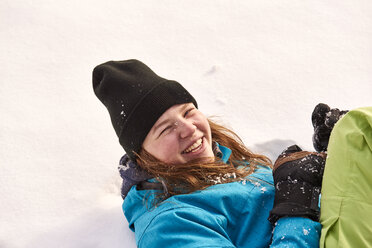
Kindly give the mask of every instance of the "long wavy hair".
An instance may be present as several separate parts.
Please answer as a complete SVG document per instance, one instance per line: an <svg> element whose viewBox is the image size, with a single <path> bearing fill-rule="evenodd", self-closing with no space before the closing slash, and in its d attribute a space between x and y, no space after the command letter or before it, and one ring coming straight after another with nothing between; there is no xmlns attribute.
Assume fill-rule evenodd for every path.
<svg viewBox="0 0 372 248"><path fill-rule="evenodd" d="M244 180L244 178L254 172L258 164L272 168L272 163L270 159L263 155L253 153L245 146L237 134L231 130L215 122L208 118L212 136L212 141L217 142L221 145L231 149L232 153L226 164L218 158L208 160L204 159L198 159L182 164L167 164L157 159L143 148L137 156L137 162L140 167L152 175L163 184L164 190L162 193L158 193L155 199L160 202L174 195L191 193L197 190L202 190L214 184L225 183Z"/></svg>

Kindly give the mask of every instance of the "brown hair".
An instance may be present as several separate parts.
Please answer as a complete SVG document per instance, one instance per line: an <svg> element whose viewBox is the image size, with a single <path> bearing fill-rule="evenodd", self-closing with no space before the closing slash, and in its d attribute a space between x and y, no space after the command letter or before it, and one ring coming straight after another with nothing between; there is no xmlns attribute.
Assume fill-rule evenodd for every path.
<svg viewBox="0 0 372 248"><path fill-rule="evenodd" d="M263 155L255 154L248 149L236 133L229 129L209 119L208 120L211 130L213 141L231 149L232 153L226 164L218 159L202 159L194 160L184 164L166 164L158 160L143 148L138 155L137 162L141 168L153 175L156 179L162 183L165 189L163 193L158 194L156 198L159 202L168 198L174 195L191 193L197 190L201 190L218 183L226 183L240 180L254 172L258 164L272 168L272 164L269 158Z"/></svg>

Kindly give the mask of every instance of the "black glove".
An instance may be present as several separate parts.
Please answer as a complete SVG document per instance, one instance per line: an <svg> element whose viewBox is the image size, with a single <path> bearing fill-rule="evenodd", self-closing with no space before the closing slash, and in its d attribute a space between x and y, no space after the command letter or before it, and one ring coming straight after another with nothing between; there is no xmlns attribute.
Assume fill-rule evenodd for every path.
<svg viewBox="0 0 372 248"><path fill-rule="evenodd" d="M320 152L327 151L328 144L331 132L334 126L339 119L349 111L347 110L340 110L336 108L331 109L327 104L320 103L314 108L311 119L314 128L313 141L313 145L316 151Z"/></svg>
<svg viewBox="0 0 372 248"><path fill-rule="evenodd" d="M315 153L303 151L296 145L294 145L289 147L283 152L279 156L274 165L273 174L275 189L275 193L274 206L268 219L273 225L280 218L285 216L294 217L306 217L315 221L319 221L319 209L318 204L325 162L325 154Z"/></svg>
<svg viewBox="0 0 372 248"><path fill-rule="evenodd" d="M120 176L121 176L123 180L121 190L121 195L124 200L126 196L133 185L137 185L142 182L153 177L139 167L136 162L131 160L127 154L125 154L120 160L118 169L119 169Z"/></svg>

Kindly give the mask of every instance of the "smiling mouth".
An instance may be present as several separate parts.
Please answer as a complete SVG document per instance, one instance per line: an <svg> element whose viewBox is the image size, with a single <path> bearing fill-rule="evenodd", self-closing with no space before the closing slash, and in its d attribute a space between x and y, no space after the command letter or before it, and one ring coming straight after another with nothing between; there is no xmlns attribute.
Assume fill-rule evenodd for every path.
<svg viewBox="0 0 372 248"><path fill-rule="evenodd" d="M182 154L190 153L198 151L202 146L203 142L203 138L198 139L194 144L193 144L182 152Z"/></svg>

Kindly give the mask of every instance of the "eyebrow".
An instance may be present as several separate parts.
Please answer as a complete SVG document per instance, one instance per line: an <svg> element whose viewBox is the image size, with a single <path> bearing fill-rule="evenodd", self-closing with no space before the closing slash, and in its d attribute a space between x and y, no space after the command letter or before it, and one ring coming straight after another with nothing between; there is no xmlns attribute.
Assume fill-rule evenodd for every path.
<svg viewBox="0 0 372 248"><path fill-rule="evenodd" d="M156 133L157 129L166 123L169 122L169 119L165 119L165 120L161 122L157 125L154 127L154 133ZM180 109L179 112L183 112L186 108L188 108L190 104L188 103L184 104Z"/></svg>

